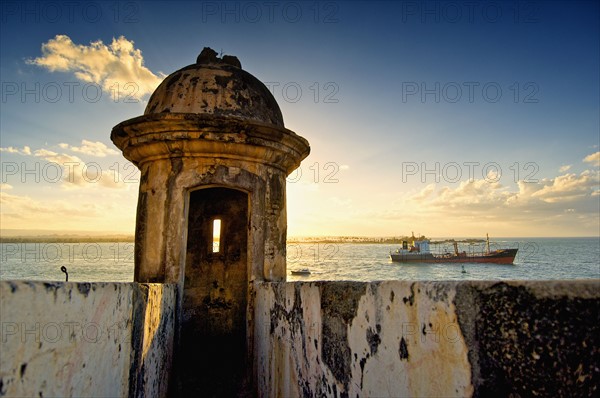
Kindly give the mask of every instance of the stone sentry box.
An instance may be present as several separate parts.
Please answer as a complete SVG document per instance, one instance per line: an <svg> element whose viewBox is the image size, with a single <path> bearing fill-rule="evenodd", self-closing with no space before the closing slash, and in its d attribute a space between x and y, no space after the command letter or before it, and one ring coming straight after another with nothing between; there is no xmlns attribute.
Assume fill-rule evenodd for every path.
<svg viewBox="0 0 600 398"><path fill-rule="evenodd" d="M244 70L236 57L226 56L220 59L213 50L205 47L196 62L169 75L153 93L143 115L123 122L113 128L110 139L141 171L135 237L135 282L176 283L179 287L179 349L174 364L180 378L174 381L182 394L201 391L219 394L252 387L247 385L252 354L252 285L254 281L284 281L286 277L286 210L285 179L310 152L308 141L285 128L279 106L264 84Z"/></svg>

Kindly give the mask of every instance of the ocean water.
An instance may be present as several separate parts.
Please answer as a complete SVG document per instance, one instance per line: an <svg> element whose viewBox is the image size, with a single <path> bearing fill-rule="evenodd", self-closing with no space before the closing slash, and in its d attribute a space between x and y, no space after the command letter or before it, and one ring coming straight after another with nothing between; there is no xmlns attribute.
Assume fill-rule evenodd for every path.
<svg viewBox="0 0 600 398"><path fill-rule="evenodd" d="M289 275L287 280L347 280L362 281L385 280L499 280L522 279L531 280L600 278L600 238L529 238L525 239L499 239L491 242L491 250L502 248L519 248L513 265L458 263L437 263L423 264L393 263L389 258L389 252L396 250L398 246L386 244L296 244L288 245L288 270L308 268L312 274L308 276ZM486 244L459 244L459 251L465 251L469 254L483 253ZM434 255L454 251L452 244L429 245ZM464 266L465 273L461 272Z"/></svg>
<svg viewBox="0 0 600 398"><path fill-rule="evenodd" d="M498 239L492 242L492 250L498 248L519 248L514 265L433 263L429 264L401 264L390 262L389 253L398 247L390 244L316 243L288 243L288 281L342 280L363 281L386 280L496 280L527 279L531 280L600 278L600 238L538 238L514 239ZM69 281L86 282L112 281L117 282L133 282L133 243L0 243L0 280L19 280L65 281L65 276L60 267L65 266L69 275ZM473 244L459 244L459 250L469 253L480 253L485 249L483 243ZM430 245L434 254L453 250L451 244ZM312 272L309 276L290 275L291 270L307 268Z"/></svg>
<svg viewBox="0 0 600 398"><path fill-rule="evenodd" d="M108 243L104 242L100 243L89 242L85 243L60 242L56 243L0 243L0 280L22 280L65 281L65 274L60 270L63 265L67 270L70 282L102 282L106 281L117 282L132 282L134 273L133 243L116 242Z"/></svg>

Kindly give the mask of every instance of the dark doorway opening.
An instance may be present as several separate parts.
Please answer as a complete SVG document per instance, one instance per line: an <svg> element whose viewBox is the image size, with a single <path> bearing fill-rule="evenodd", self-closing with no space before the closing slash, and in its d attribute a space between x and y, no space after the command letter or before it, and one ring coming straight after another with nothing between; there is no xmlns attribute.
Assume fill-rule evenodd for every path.
<svg viewBox="0 0 600 398"><path fill-rule="evenodd" d="M179 370L181 379L182 396L235 396L247 388L245 378L247 366L246 333L246 321L248 274L247 270L248 224L248 194L234 189L217 187L196 190L190 193L188 219L188 229L183 297Z"/></svg>

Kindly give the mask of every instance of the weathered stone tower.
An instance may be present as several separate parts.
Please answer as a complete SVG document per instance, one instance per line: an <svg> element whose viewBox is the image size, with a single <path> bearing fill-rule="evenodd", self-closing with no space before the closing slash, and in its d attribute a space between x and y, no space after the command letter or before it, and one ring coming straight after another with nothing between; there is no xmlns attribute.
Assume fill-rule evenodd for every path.
<svg viewBox="0 0 600 398"><path fill-rule="evenodd" d="M308 141L285 128L279 106L270 92L259 80L242 69L238 58L230 56L219 58L213 50L205 47L196 62L169 75L153 93L143 115L123 122L112 128L111 139L141 171L136 225L135 282L175 283L179 286L178 349L175 355L175 369L179 376L173 381L183 395L201 390L209 395L226 395L249 387L245 381L252 373L252 281L285 281L286 273L286 178L309 153Z"/></svg>

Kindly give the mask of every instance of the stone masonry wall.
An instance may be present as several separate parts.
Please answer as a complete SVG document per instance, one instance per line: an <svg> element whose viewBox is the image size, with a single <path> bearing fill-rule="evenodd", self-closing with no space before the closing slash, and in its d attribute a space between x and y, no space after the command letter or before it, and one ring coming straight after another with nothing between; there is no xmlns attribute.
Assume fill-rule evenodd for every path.
<svg viewBox="0 0 600 398"><path fill-rule="evenodd" d="M404 281L370 282L257 283L254 287L254 372L258 396L331 396L338 397L379 396L596 396L600 382L600 280L575 281L517 281L416 282ZM126 283L52 283L3 280L0 284L0 396L166 396L169 388L174 335L176 289L174 285Z"/></svg>
<svg viewBox="0 0 600 398"><path fill-rule="evenodd" d="M359 282L261 283L256 285L255 372L259 396L279 397L298 396L310 397L323 396L343 397L372 396L386 397L411 396L597 396L600 383L600 280L581 281L460 282L421 282L399 281L363 283Z"/></svg>
<svg viewBox="0 0 600 398"><path fill-rule="evenodd" d="M76 283L13 281L1 281L0 286L0 396L72 397L87 396L140 396L166 396L173 348L176 289L174 285L124 283Z"/></svg>

